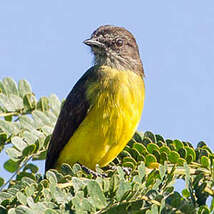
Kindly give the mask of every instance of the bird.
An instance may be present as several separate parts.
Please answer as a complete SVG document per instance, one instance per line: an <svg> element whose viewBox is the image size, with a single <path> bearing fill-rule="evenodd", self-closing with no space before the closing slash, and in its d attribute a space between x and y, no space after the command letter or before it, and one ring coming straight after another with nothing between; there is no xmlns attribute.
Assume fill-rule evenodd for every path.
<svg viewBox="0 0 214 214"><path fill-rule="evenodd" d="M143 65L140 56L138 46L134 37L129 31L122 27L110 25L104 25L99 27L92 33L91 37L83 42L85 44L90 47L94 57L93 66L89 68L77 82L67 97L62 107L57 121L48 147L45 165L45 171L52 169L61 170L61 164L66 163L71 166L76 163L95 171L98 164L101 168L106 166L117 157L131 139L135 132L141 119L144 104L145 90Z"/></svg>

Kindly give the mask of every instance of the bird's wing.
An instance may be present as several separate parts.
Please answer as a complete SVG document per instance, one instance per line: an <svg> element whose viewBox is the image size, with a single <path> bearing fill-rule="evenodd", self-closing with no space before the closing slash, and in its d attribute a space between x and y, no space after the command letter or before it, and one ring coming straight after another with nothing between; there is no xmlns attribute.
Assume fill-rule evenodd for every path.
<svg viewBox="0 0 214 214"><path fill-rule="evenodd" d="M62 108L56 124L52 136L47 153L46 161L45 166L45 171L51 168L53 168L59 156L60 152L67 143L73 134L80 124L84 119L90 107L90 105L86 98L86 85L95 78L94 68L93 67L87 71L80 79L73 88L67 97L65 102Z"/></svg>

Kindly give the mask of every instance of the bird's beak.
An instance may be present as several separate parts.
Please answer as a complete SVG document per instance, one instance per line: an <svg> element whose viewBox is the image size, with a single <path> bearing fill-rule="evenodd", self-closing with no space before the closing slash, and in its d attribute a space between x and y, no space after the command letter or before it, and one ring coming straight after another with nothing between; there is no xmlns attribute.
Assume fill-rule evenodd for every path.
<svg viewBox="0 0 214 214"><path fill-rule="evenodd" d="M103 47L104 45L100 42L96 40L93 38L89 39L88 39L82 42L85 44L92 47L94 46L99 47Z"/></svg>

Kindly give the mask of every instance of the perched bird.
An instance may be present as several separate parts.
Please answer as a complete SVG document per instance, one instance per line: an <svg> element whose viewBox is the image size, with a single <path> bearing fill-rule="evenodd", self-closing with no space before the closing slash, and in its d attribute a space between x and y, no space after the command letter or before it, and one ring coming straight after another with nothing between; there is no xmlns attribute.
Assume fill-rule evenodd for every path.
<svg viewBox="0 0 214 214"><path fill-rule="evenodd" d="M79 80L68 95L62 108L54 130L52 136L48 149L45 170L52 168L60 169L63 162L72 165L77 162L86 167L94 170L97 163L101 168L109 164L123 149L134 134L140 121L144 102L144 72L135 38L131 33L124 28L108 25L100 27L93 32L90 39L83 41L86 45L90 46L95 58L94 64Z"/></svg>

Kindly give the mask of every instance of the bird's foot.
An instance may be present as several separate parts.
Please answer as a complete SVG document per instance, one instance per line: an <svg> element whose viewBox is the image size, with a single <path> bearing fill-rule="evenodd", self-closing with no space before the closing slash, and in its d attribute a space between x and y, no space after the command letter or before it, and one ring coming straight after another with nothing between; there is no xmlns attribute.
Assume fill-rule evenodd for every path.
<svg viewBox="0 0 214 214"><path fill-rule="evenodd" d="M82 164L78 163L80 165L84 172L87 172L85 173L90 174L95 177L107 177L105 173L102 173L94 171Z"/></svg>
<svg viewBox="0 0 214 214"><path fill-rule="evenodd" d="M129 176L131 173L132 169L128 167L122 167L122 168L125 173L125 174ZM116 171L117 170L117 166L113 165L109 165L111 166L106 166L105 169L107 170L111 170Z"/></svg>
<svg viewBox="0 0 214 214"><path fill-rule="evenodd" d="M106 171L110 170L112 171L112 172L117 170L117 166L113 165L108 166L104 167L104 170L108 170ZM129 176L131 173L132 169L128 167L122 167L122 168L125 173L125 174Z"/></svg>

